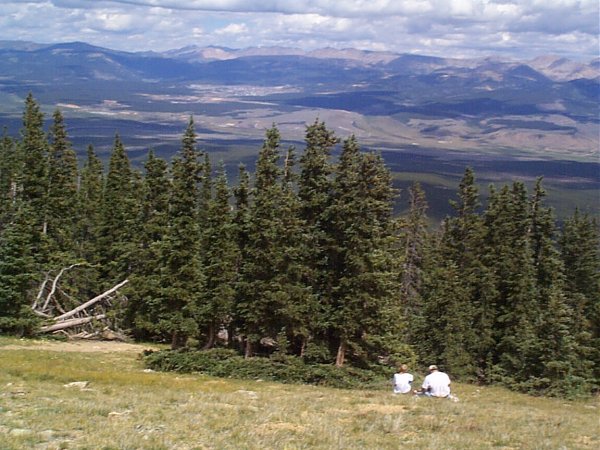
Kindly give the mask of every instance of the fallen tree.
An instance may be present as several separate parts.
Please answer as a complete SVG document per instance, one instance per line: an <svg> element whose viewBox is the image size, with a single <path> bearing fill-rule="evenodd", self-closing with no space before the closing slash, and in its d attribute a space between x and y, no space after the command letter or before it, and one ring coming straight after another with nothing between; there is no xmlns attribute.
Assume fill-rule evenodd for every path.
<svg viewBox="0 0 600 450"><path fill-rule="evenodd" d="M95 297L73 308L69 309L61 302L61 298L68 298L72 306L73 300L62 291L59 286L60 279L66 272L75 268L87 265L86 263L78 263L61 269L55 277L47 274L39 289L36 297L31 307L35 314L46 319L47 323L40 327L40 333L62 333L70 337L87 338L96 338L125 339L124 334L110 329L110 315L107 311L116 304L121 305L127 300L125 296L119 293L120 289L128 283L127 279L122 281Z"/></svg>

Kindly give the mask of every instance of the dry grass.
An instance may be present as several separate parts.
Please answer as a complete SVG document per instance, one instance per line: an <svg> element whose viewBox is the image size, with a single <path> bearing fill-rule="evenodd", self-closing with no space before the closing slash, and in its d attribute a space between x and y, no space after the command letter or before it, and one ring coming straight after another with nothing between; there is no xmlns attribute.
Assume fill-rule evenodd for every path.
<svg viewBox="0 0 600 450"><path fill-rule="evenodd" d="M0 338L0 449L323 449L394 449L401 448L430 449L591 449L600 447L599 428L600 406L597 399L579 402L523 396L500 388L481 388L465 385L454 386L460 402L396 396L387 391L353 391L304 386L291 386L256 381L222 380L203 376L145 372L137 356L142 347L94 343L80 344L49 344ZM87 387L64 386L77 381L88 381Z"/></svg>

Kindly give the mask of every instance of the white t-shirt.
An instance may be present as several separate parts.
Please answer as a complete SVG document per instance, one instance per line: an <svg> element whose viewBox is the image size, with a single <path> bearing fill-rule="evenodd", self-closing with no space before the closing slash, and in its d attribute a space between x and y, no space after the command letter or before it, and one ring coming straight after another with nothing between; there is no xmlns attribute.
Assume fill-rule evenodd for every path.
<svg viewBox="0 0 600 450"><path fill-rule="evenodd" d="M431 396L438 397L447 397L450 393L450 379L446 373L437 371L434 371L425 377L422 387L425 390L429 392Z"/></svg>
<svg viewBox="0 0 600 450"><path fill-rule="evenodd" d="M402 393L402 394L410 392L411 388L411 384L414 378L412 374L406 373L395 373L394 376L394 393Z"/></svg>

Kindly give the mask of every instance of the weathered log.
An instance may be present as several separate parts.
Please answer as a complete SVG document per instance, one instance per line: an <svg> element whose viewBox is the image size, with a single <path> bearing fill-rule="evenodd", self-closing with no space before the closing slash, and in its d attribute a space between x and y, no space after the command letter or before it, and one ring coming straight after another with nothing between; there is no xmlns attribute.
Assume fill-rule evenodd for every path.
<svg viewBox="0 0 600 450"><path fill-rule="evenodd" d="M86 324L95 320L100 320L106 318L106 314L100 314L95 316L82 318L78 318L65 320L55 324L41 327L40 330L42 332L52 332L62 330L73 327Z"/></svg>
<svg viewBox="0 0 600 450"><path fill-rule="evenodd" d="M73 316L91 306L104 298L108 296L129 282L126 279L103 293L79 306L61 315L54 318L54 320L58 322Z"/></svg>

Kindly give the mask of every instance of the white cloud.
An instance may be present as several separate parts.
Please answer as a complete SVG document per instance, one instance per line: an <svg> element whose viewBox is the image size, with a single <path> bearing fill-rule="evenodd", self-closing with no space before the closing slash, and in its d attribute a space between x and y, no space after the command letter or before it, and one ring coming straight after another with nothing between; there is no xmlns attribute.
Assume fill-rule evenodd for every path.
<svg viewBox="0 0 600 450"><path fill-rule="evenodd" d="M363 48L451 55L482 55L497 52L518 57L544 51L585 58L598 55L599 5L597 0L308 0L301 1L275 0L9 0L3 2L3 14L0 18L0 39L20 39L41 42L57 42L71 40L87 40L94 44L125 50L164 50L191 44L236 46L283 45L312 48L357 46Z"/></svg>
<svg viewBox="0 0 600 450"><path fill-rule="evenodd" d="M248 34L248 28L245 24L241 23L233 23L226 26L215 31L216 34L227 35L227 34L234 35Z"/></svg>
<svg viewBox="0 0 600 450"><path fill-rule="evenodd" d="M114 12L94 12L86 15L89 22L95 24L90 28L106 31L112 31L119 32L131 30L134 23L134 18L129 14Z"/></svg>

